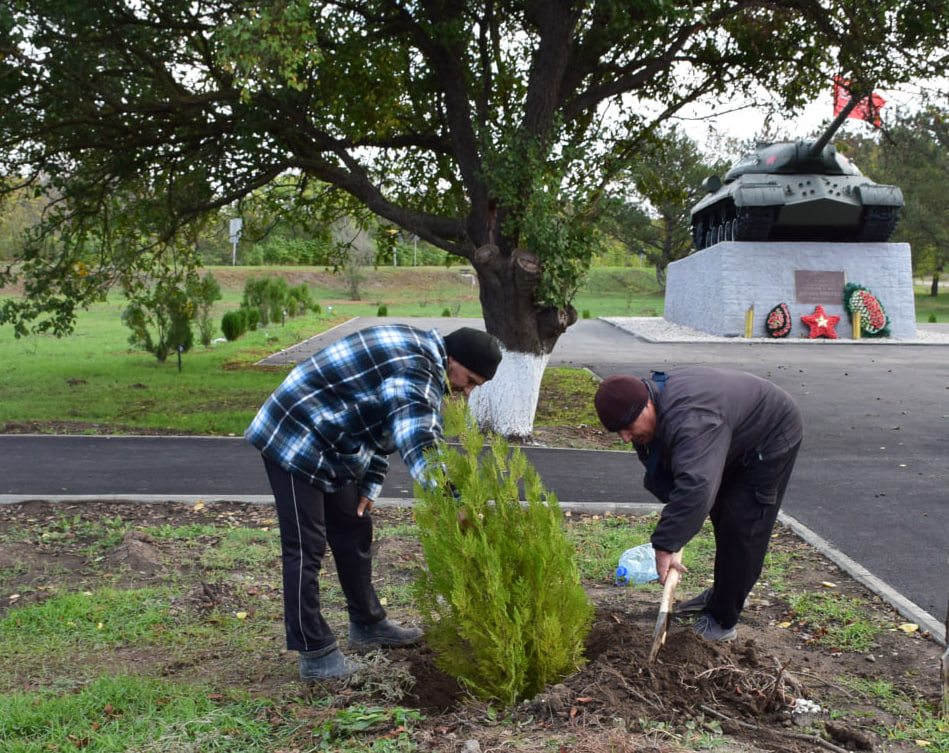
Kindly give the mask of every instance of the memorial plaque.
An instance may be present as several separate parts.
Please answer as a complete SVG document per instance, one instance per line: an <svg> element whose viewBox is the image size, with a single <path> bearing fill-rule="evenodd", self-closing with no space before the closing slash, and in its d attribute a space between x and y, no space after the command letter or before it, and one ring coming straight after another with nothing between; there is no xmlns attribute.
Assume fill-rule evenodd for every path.
<svg viewBox="0 0 949 753"><path fill-rule="evenodd" d="M832 304L841 304L846 277L845 271L795 270L795 294L797 303Z"/></svg>

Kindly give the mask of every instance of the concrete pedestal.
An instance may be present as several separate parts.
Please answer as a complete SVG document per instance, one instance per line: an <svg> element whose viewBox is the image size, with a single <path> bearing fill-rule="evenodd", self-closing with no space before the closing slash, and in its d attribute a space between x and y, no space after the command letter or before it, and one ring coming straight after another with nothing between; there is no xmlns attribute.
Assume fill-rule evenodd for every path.
<svg viewBox="0 0 949 753"><path fill-rule="evenodd" d="M818 274L843 272L843 280L864 286L878 298L890 320L890 337L898 339L914 339L916 335L915 304L910 249L908 244L886 243L766 243L729 241L716 244L668 266L664 319L719 336L744 336L746 311L753 305L753 337L767 337L765 322L769 312L776 304L787 303L793 324L789 338L808 336L811 329L801 321L801 316L813 314L818 302L827 314L842 317L835 330L839 339L852 339L852 327L840 294L817 295L828 300L814 300L814 291L801 290L799 271Z"/></svg>

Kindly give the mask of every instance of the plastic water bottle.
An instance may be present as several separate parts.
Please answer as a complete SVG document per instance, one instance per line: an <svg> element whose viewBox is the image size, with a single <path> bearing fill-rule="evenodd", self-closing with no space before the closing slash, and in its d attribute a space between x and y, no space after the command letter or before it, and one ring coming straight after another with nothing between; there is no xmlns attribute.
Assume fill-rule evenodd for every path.
<svg viewBox="0 0 949 753"><path fill-rule="evenodd" d="M626 585L631 581L637 584L642 584L659 579L655 564L655 551L650 542L639 546L628 549L621 555L615 576L615 585Z"/></svg>

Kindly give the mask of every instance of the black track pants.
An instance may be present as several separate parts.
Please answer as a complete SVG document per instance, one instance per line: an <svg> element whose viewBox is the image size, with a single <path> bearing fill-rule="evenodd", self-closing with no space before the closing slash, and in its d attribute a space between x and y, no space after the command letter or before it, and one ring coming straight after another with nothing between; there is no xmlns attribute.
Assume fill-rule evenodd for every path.
<svg viewBox="0 0 949 753"><path fill-rule="evenodd" d="M288 650L313 651L328 647L337 640L323 617L320 606L319 574L328 542L336 563L340 584L345 595L350 621L365 624L377 622L386 616L371 581L372 565L371 550L373 526L370 514L355 516L360 494L355 484L350 484L337 492L325 493L268 460L263 459L274 496L281 537L286 639Z"/></svg>
<svg viewBox="0 0 949 753"><path fill-rule="evenodd" d="M783 456L766 462L755 459L749 464L733 471L724 478L715 503L710 513L716 544L713 592L706 610L726 629L736 625L745 599L760 576L774 526L795 462L800 444Z"/></svg>

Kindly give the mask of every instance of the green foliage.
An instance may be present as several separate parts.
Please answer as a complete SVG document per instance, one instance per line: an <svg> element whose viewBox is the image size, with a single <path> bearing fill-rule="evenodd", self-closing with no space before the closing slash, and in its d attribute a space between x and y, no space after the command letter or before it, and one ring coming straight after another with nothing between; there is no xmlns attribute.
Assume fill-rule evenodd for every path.
<svg viewBox="0 0 949 753"><path fill-rule="evenodd" d="M287 296L286 309L289 316L293 317L304 314L309 310L313 310L316 305L312 300L310 289L304 282L289 288Z"/></svg>
<svg viewBox="0 0 949 753"><path fill-rule="evenodd" d="M226 312L222 317L221 322L221 329L225 337L229 341L235 341L246 333L248 324L248 309L241 308L236 310Z"/></svg>
<svg viewBox="0 0 949 753"><path fill-rule="evenodd" d="M445 307L441 312L441 316L447 318L451 317L452 315L451 309L449 307Z"/></svg>
<svg viewBox="0 0 949 753"><path fill-rule="evenodd" d="M0 270L0 282L23 281L26 295L1 302L0 317L23 335L32 330L67 332L81 307L102 299L114 283L142 277L186 252L194 257L177 263L196 269L206 228L251 203L260 216L246 217L248 236L261 242L280 219L291 218L314 231L346 216L365 229L372 214L423 238L444 253L473 261L477 248L494 244L506 261L517 247L537 253L540 279L513 287L514 264L499 265L500 290L518 290L517 296L495 296L493 316L518 328L525 320L504 316L536 306L564 307L578 288L600 240L595 220L605 191L628 166L643 161L643 148L657 128L693 104L718 105L723 95L773 103L772 109L794 110L827 89L830 72L874 80L879 87L942 76L949 16L942 6L895 0L778 4L726 4L699 15L692 3L642 3L631 12L620 3L545 4L541 19L533 2L489 3L476 13L462 0L428 4L286 2L251 5L218 0L120 5L79 0L16 0L2 16L4 57L0 58L0 178L0 194L26 186L48 211L21 248L17 267Z"/></svg>
<svg viewBox="0 0 949 753"><path fill-rule="evenodd" d="M506 705L532 697L546 685L572 672L582 660L583 641L592 623L593 610L583 591L571 546L563 531L561 511L554 495L543 489L539 476L518 447L512 448L498 436L491 436L489 448L462 401L445 408L447 433L460 433L461 450L443 446L438 451L430 486L416 485L416 516L427 568L415 582L419 605L428 622L428 640L437 653L436 663L484 699L496 699ZM523 484L526 501L521 503L518 486ZM460 499L444 491L453 487Z"/></svg>
<svg viewBox="0 0 949 753"><path fill-rule="evenodd" d="M380 304L377 309L377 316L382 317L388 316L388 308L386 304Z"/></svg>
<svg viewBox="0 0 949 753"><path fill-rule="evenodd" d="M412 731L414 723L422 719L420 712L399 707L389 708L358 704L336 711L333 717L325 720L313 730L314 734L321 746L328 746L355 735L378 733L383 730L393 729L399 732L394 736L397 742L408 742L408 734Z"/></svg>
<svg viewBox="0 0 949 753"><path fill-rule="evenodd" d="M949 113L945 105L935 106L921 102L921 107L910 112L897 112L888 128L886 138L869 137L841 139L841 149L870 177L877 182L900 186L905 202L898 225L890 241L910 243L914 273L922 276L932 276L937 287L939 274L949 263L949 227L945 221L949 206L949 193L945 192L946 176L949 166Z"/></svg>
<svg viewBox="0 0 949 753"><path fill-rule="evenodd" d="M160 279L152 288L138 291L122 315L123 322L132 330L128 343L155 355L159 362L165 362L169 354L177 350L184 352L192 347L194 339L191 323L195 310L193 302L187 291L183 289L173 280Z"/></svg>
<svg viewBox="0 0 949 753"><path fill-rule="evenodd" d="M246 281L241 308L248 310L247 329L255 329L260 324L265 326L271 323L283 322L286 316L294 317L303 314L314 306L308 286L304 282L291 288L283 277L268 277L266 278L251 278ZM256 310L256 314L249 313Z"/></svg>
<svg viewBox="0 0 949 753"><path fill-rule="evenodd" d="M192 287L190 294L198 328L200 341L205 347L209 347L215 332L212 315L213 304L222 298L222 292L220 286L212 273L208 272L201 280Z"/></svg>
<svg viewBox="0 0 949 753"><path fill-rule="evenodd" d="M303 73L307 65L318 62L322 56L318 47L315 29L309 20L310 3L298 0L256 7L250 12L239 14L216 27L213 35L219 64L240 88L240 99L246 103L264 88L288 86L301 92L307 85Z"/></svg>

